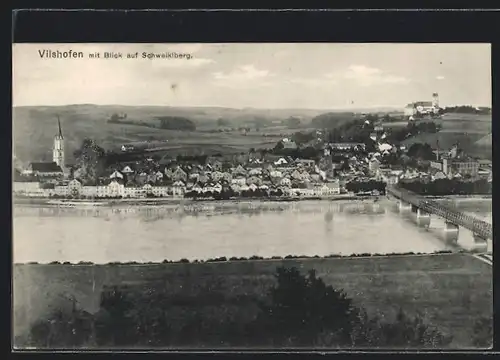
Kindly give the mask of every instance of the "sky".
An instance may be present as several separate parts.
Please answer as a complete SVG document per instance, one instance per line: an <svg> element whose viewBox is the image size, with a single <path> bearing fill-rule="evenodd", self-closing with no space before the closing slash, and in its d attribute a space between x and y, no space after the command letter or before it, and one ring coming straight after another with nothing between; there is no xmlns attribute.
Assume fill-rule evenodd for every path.
<svg viewBox="0 0 500 360"><path fill-rule="evenodd" d="M214 106L238 108L287 108L334 109L338 108L403 107L410 102L431 100L432 92L438 92L441 106L460 105L491 106L491 48L489 44L367 44L315 43L253 44L13 44L13 106L87 104L112 105ZM84 52L84 58L61 59L41 57L42 50ZM189 54L190 58L168 59L164 58L146 59L141 58L142 52L158 54L165 53ZM104 52L123 53L124 59L102 59ZM89 53L101 52L101 59L89 58ZM139 58L127 58L127 54L137 53Z"/></svg>

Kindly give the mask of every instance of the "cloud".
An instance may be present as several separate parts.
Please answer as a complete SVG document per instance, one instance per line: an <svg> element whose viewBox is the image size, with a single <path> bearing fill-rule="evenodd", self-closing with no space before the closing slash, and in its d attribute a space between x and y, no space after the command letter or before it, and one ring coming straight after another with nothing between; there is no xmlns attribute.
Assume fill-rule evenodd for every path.
<svg viewBox="0 0 500 360"><path fill-rule="evenodd" d="M317 78L292 78L290 81L291 83L298 84L306 86L317 87L329 86L331 85L338 84L336 80L330 77L326 76L327 77Z"/></svg>
<svg viewBox="0 0 500 360"><path fill-rule="evenodd" d="M446 78L444 76L440 75L436 76L436 79L439 80L443 80Z"/></svg>
<svg viewBox="0 0 500 360"><path fill-rule="evenodd" d="M270 82L265 80L275 75L266 70L258 70L255 66L250 64L237 67L232 71L228 73L218 72L213 73L214 80L216 85L228 87L239 87L246 86L250 84L257 84L261 86L265 86L270 85Z"/></svg>
<svg viewBox="0 0 500 360"><path fill-rule="evenodd" d="M344 79L352 80L358 82L361 86L366 86L382 84L397 84L406 83L410 81L410 80L404 77L395 75L382 71L381 69L370 67L363 65L351 65L343 75ZM335 72L325 75L332 78L336 76Z"/></svg>
<svg viewBox="0 0 500 360"><path fill-rule="evenodd" d="M177 68L189 68L198 67L216 62L212 59L202 58L180 59L163 59L159 59L149 60L144 58L143 61L153 61L156 67Z"/></svg>

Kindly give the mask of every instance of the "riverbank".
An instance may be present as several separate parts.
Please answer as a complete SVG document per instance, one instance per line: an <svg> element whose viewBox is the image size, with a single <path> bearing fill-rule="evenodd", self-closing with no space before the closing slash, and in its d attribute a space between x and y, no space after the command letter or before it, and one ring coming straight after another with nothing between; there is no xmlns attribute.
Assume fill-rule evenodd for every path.
<svg viewBox="0 0 500 360"><path fill-rule="evenodd" d="M275 271L278 266L295 267L305 274L311 269L329 285L345 291L355 304L365 307L370 315L378 315L389 321L394 319L399 307L412 316L424 310L426 322L435 326L445 334L453 336L452 348L467 348L473 346L474 325L478 318L492 318L492 267L466 254L444 254L429 256L407 256L356 258L284 259L264 261L246 261L113 266L109 265L14 265L14 332L16 336L24 335L36 320L44 319L50 309L71 309L74 297L78 308L92 314L99 313L101 294L112 287L117 287L131 299L140 298L145 301L133 301L135 311L152 313L162 310L153 305L155 296L164 299L168 304L168 322L179 336L172 338L170 346L181 346L182 329L190 326L192 317L185 314L196 314L196 323L205 325L197 332L187 337L188 341L184 346L214 348L231 346L223 324L237 322L242 328L258 314L258 304L275 283ZM470 291L470 285L474 283L474 291Z"/></svg>
<svg viewBox="0 0 500 360"><path fill-rule="evenodd" d="M127 205L131 206L150 205L172 205L191 204L204 203L215 204L226 203L233 204L253 202L260 202L264 203L275 202L329 201L375 200L381 196L364 196L342 195L335 196L313 197L287 197L283 196L277 197L249 198L233 198L225 200L215 199L203 199L177 198L172 197L168 198L148 198L126 199L92 199L94 200L68 199L36 198L18 197L14 197L13 201L14 205L32 205L55 206L74 206L83 207L104 206Z"/></svg>
<svg viewBox="0 0 500 360"><path fill-rule="evenodd" d="M168 264L190 264L210 263L231 262L252 261L250 262L269 261L274 262L284 260L296 260L333 259L341 258L346 259L354 258L358 259L367 258L394 257L417 256L436 256L451 255L459 253L470 253L466 250L455 246L454 250L444 250L431 253L408 252L402 253L354 253L349 255L335 254L324 256L289 255L285 256L281 256L263 257L259 256L243 257L229 257L231 258L221 257L212 259L200 260L196 259L192 260L185 259L175 260L165 260L161 262L112 262L105 264L94 263L89 261L69 262L65 262L53 261L49 263L27 262L29 263L14 263L14 265L61 265L84 266L94 265L97 266L150 266Z"/></svg>
<svg viewBox="0 0 500 360"><path fill-rule="evenodd" d="M492 195L491 195L485 194L487 195L457 195L437 196L424 196L424 198L429 199L434 199L455 200L484 200L492 200Z"/></svg>

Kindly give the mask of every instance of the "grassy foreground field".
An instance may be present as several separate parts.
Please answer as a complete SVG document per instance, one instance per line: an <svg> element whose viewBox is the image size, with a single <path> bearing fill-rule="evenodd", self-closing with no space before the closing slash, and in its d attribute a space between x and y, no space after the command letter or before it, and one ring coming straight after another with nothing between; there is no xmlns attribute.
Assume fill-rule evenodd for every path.
<svg viewBox="0 0 500 360"><path fill-rule="evenodd" d="M369 314L378 314L387 319L394 318L400 306L409 314L422 313L429 323L437 327L445 334L453 336L452 347L461 348L471 347L474 323L479 317L492 317L492 270L490 266L466 254L449 254L445 255L397 256L370 258L298 259L182 264L134 265L15 265L13 271L14 316L15 336L24 336L34 321L45 316L54 308L71 307L70 297L76 298L78 307L92 313L98 312L101 291L107 287L116 285L140 301L138 306L147 306L148 299L161 293L168 298L169 311L175 329L189 318L186 314L195 312L203 318L230 318L237 322L244 322L255 317L258 310L257 303L274 283L274 274L277 266L296 267L303 273L312 268L328 284L345 291L357 304L365 307Z"/></svg>

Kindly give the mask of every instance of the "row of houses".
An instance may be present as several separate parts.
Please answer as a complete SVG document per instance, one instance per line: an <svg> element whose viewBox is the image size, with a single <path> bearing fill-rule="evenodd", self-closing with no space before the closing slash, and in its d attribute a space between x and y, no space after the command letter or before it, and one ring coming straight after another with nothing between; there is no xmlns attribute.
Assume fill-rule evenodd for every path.
<svg viewBox="0 0 500 360"><path fill-rule="evenodd" d="M156 184L163 183L165 184L178 181L182 181L186 183L196 183L223 182L245 185L255 184L259 185L269 180L270 183L286 186L291 185L292 181L323 182L326 178L326 173L318 168L312 160L312 164L306 161L306 165L299 165L295 167L274 166L269 166L265 168L260 167L246 168L241 165L228 171L210 171L202 166L194 166L189 169L178 166L174 168L166 167L164 172L158 171L151 173L146 173L134 174L128 165L122 170L115 170L109 175L109 179L113 179L127 183L131 182L141 184L145 183Z"/></svg>
<svg viewBox="0 0 500 360"><path fill-rule="evenodd" d="M437 170L431 168L428 172L419 171L415 169L407 169L406 171L385 169L378 171L376 178L389 184L394 185L401 181L413 181L428 182L443 179L456 179L460 180L465 179L463 175L457 172L444 173L443 171ZM488 183L492 181L492 172L485 172L480 174L479 178L487 179ZM477 180L477 177L473 177L468 180Z"/></svg>
<svg viewBox="0 0 500 360"><path fill-rule="evenodd" d="M230 184L212 183L200 184L202 183L186 183L180 180L168 186L152 186L150 183L140 187L135 187L127 186L122 182L118 180L111 180L108 185L96 186L84 186L80 181L73 179L66 184L62 184L51 187L47 187L38 182L14 182L14 194L34 197L49 197L57 195L63 197L94 197L96 198L105 197L142 198L150 195L161 197L182 197L186 192L207 193L219 193L223 191L224 186L230 189L237 194L247 191L253 191L260 190L267 192L280 189L283 194L293 195L322 196L337 195L341 193L339 181L320 184L311 184L298 188L291 186L270 185L262 184L258 185L253 183L249 185L234 183Z"/></svg>

